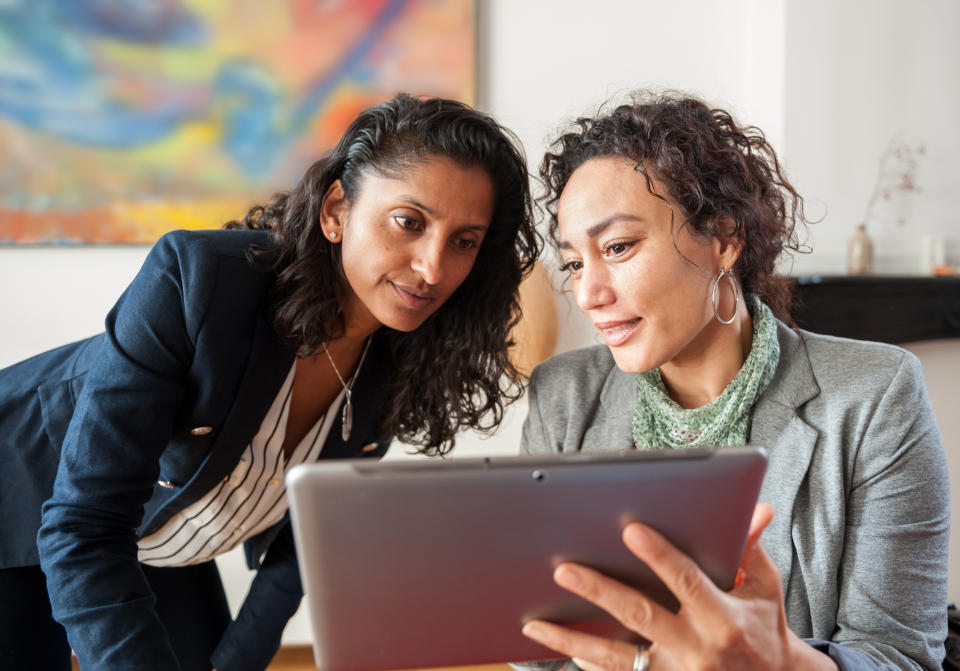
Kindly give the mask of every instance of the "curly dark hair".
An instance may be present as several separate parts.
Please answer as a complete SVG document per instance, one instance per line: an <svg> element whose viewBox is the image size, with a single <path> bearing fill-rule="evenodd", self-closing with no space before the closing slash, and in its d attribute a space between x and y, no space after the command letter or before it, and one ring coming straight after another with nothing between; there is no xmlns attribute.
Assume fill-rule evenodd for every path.
<svg viewBox="0 0 960 671"><path fill-rule="evenodd" d="M631 104L623 104L606 113L602 108L595 117L576 119L574 131L561 135L550 147L541 164L540 173L547 190L540 200L548 213L550 237L557 244L557 205L561 194L573 172L588 160L601 157L622 157L636 164L635 169L646 177L648 191L668 204L673 222L674 208L655 188L653 179L664 185L668 196L680 206L681 227L674 229L674 241L684 225L699 237L731 236L741 243L741 252L733 269L745 292L756 294L782 319L793 325L790 314L794 296L788 279L775 273L775 263L781 253L807 251L801 247L796 231L796 223L806 224L802 198L788 181L774 151L759 128L739 125L728 111L708 106L703 100L682 93L642 91L634 94ZM720 228L724 219L733 223L733 229Z"/></svg>
<svg viewBox="0 0 960 671"><path fill-rule="evenodd" d="M346 328L339 308L350 287L343 271L340 246L327 241L320 224L321 204L329 186L339 178L349 203L355 199L363 173L402 175L404 169L435 156L445 156L467 167L480 167L491 177L495 198L491 224L468 276L446 302L414 332L386 331L397 374L382 421L382 428L427 454L445 454L453 447L456 431L468 427L487 431L501 422L505 405L521 396L524 380L508 357L511 330L519 318L518 287L541 251L542 241L534 226L526 161L515 136L488 116L458 101L437 98L423 99L400 94L393 99L362 111L349 127L335 147L308 168L300 183L288 192L277 194L269 204L253 207L242 221L228 222L226 228L271 229L275 238L271 248L250 250L250 261L276 271L274 328L302 357L314 354L323 343L341 336Z"/></svg>

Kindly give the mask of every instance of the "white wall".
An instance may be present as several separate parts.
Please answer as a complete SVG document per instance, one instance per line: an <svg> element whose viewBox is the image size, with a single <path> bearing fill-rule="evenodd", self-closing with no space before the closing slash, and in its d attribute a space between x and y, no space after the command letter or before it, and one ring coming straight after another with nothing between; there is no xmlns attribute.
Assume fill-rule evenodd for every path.
<svg viewBox="0 0 960 671"><path fill-rule="evenodd" d="M24 248L0 247L0 331L0 368L42 351L101 332L105 315L137 272L149 249L142 246L122 247L38 247Z"/></svg>
<svg viewBox="0 0 960 671"><path fill-rule="evenodd" d="M786 43L785 156L788 169L798 189L808 198L812 213L825 218L812 227L815 255L798 259L797 270L828 271L842 269L845 244L857 224L863 220L882 154L892 137L903 132L927 146L916 173L921 193L895 195L890 201L879 202L867 226L874 241L879 271L916 271L922 234L932 234L947 237L949 261L960 263L960 223L955 216L960 209L960 174L956 169L956 158L960 152L960 44L955 32L960 23L960 3L955 0L788 0L786 4Z"/></svg>
<svg viewBox="0 0 960 671"><path fill-rule="evenodd" d="M479 0L479 105L519 134L534 171L548 139L565 120L594 111L600 101L638 87L668 87L694 91L762 128L782 153L797 184L830 203L830 233L825 223L816 231L817 254L828 260L842 258L847 222L853 220L872 158L866 148L851 152L842 138L861 126L878 125L877 136L900 121L868 121L887 106L877 101L856 114L846 90L858 91L862 80L840 72L816 88L838 59L852 56L837 46L852 38L857 48L876 49L889 38L864 36L881 25L908 27L902 35L917 50L924 87L909 95L917 104L896 107L912 114L922 107L948 141L955 141L955 130L941 127L957 118L958 46L944 41L945 30L958 24L954 0L935 2L848 2L839 20L827 0L676 0L669 2L522 0ZM0 367L52 346L101 331L102 317L146 256L144 247L27 249L0 248ZM515 452L525 408L517 404L493 440L467 436L459 446L456 455ZM558 296L559 351L593 343L592 329L573 304ZM873 91L901 91L901 82L918 78L915 69L893 70L874 57L857 56ZM249 578L236 552L221 561L231 605L238 606ZM935 350L935 365L924 364L931 387L944 395L934 403L938 410L956 402L951 379L941 366L942 350ZM951 198L960 190L945 188L954 173L946 170L931 177L929 196L942 199L939 214L926 216L951 225L942 212L958 210ZM302 611L288 629L285 642L309 641L306 616ZM955 460L960 452L960 434L951 426L948 444ZM394 447L388 458L403 458L403 446ZM873 147L873 135L864 134L860 146ZM951 595L960 600L960 588L952 583ZM907 7L920 18L906 20Z"/></svg>

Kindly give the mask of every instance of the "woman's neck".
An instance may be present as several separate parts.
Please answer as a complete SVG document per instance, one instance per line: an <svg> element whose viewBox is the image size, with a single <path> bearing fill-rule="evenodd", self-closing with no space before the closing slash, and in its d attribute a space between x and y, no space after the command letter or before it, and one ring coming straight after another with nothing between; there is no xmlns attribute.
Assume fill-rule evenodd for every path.
<svg viewBox="0 0 960 671"><path fill-rule="evenodd" d="M370 310L351 294L350 298L343 303L341 307L344 320L344 333L335 340L328 343L330 347L337 345L346 349L360 349L370 336L382 326Z"/></svg>
<svg viewBox="0 0 960 671"><path fill-rule="evenodd" d="M659 370L668 395L681 407L687 409L701 407L717 399L739 372L751 349L753 337L753 322L745 303L741 302L734 322L726 326L715 320L682 352L670 361L661 365Z"/></svg>

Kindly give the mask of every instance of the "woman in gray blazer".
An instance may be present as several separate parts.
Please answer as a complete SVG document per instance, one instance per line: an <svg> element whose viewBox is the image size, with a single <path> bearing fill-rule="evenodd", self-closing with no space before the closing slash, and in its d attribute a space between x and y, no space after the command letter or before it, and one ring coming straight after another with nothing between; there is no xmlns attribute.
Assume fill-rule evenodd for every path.
<svg viewBox="0 0 960 671"><path fill-rule="evenodd" d="M679 613L670 613L637 592L587 568L565 563L554 572L558 584L600 605L651 643L642 649L535 620L524 627L526 635L572 658L586 670L743 669L938 669L944 653L949 514L946 460L917 359L898 347L816 335L789 326L790 293L785 279L773 274L780 253L798 248L795 224L803 221L801 199L787 180L771 148L757 129L739 126L728 113L682 95L641 95L632 103L578 122L574 130L560 137L542 163L551 233L579 306L590 317L606 344L553 357L533 372L522 450L533 453L610 449L663 449L751 443L768 448L769 464L735 589L724 593L655 531L635 522L624 530L624 543L668 584L682 603Z"/></svg>

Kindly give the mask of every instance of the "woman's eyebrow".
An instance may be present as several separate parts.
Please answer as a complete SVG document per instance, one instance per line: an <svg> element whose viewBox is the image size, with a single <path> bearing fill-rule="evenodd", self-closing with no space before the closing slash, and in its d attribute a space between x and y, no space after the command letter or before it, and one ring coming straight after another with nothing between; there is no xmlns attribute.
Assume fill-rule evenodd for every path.
<svg viewBox="0 0 960 671"><path fill-rule="evenodd" d="M640 216L622 213L615 213L605 218L599 222L587 228L586 232L587 238L594 238L610 226L619 221L625 221L642 222L646 220ZM560 240L557 245L559 249L570 249L570 243L566 241Z"/></svg>
<svg viewBox="0 0 960 671"><path fill-rule="evenodd" d="M413 197L409 195L402 195L398 197L403 201L423 211L429 215L435 217L436 213L433 209L427 206Z"/></svg>
<svg viewBox="0 0 960 671"><path fill-rule="evenodd" d="M438 216L435 210L427 206L413 197L408 195L402 195L398 197L404 202L424 212L428 215L435 218ZM466 224L461 227L462 230L478 231L482 233L487 231L490 227L489 224Z"/></svg>

